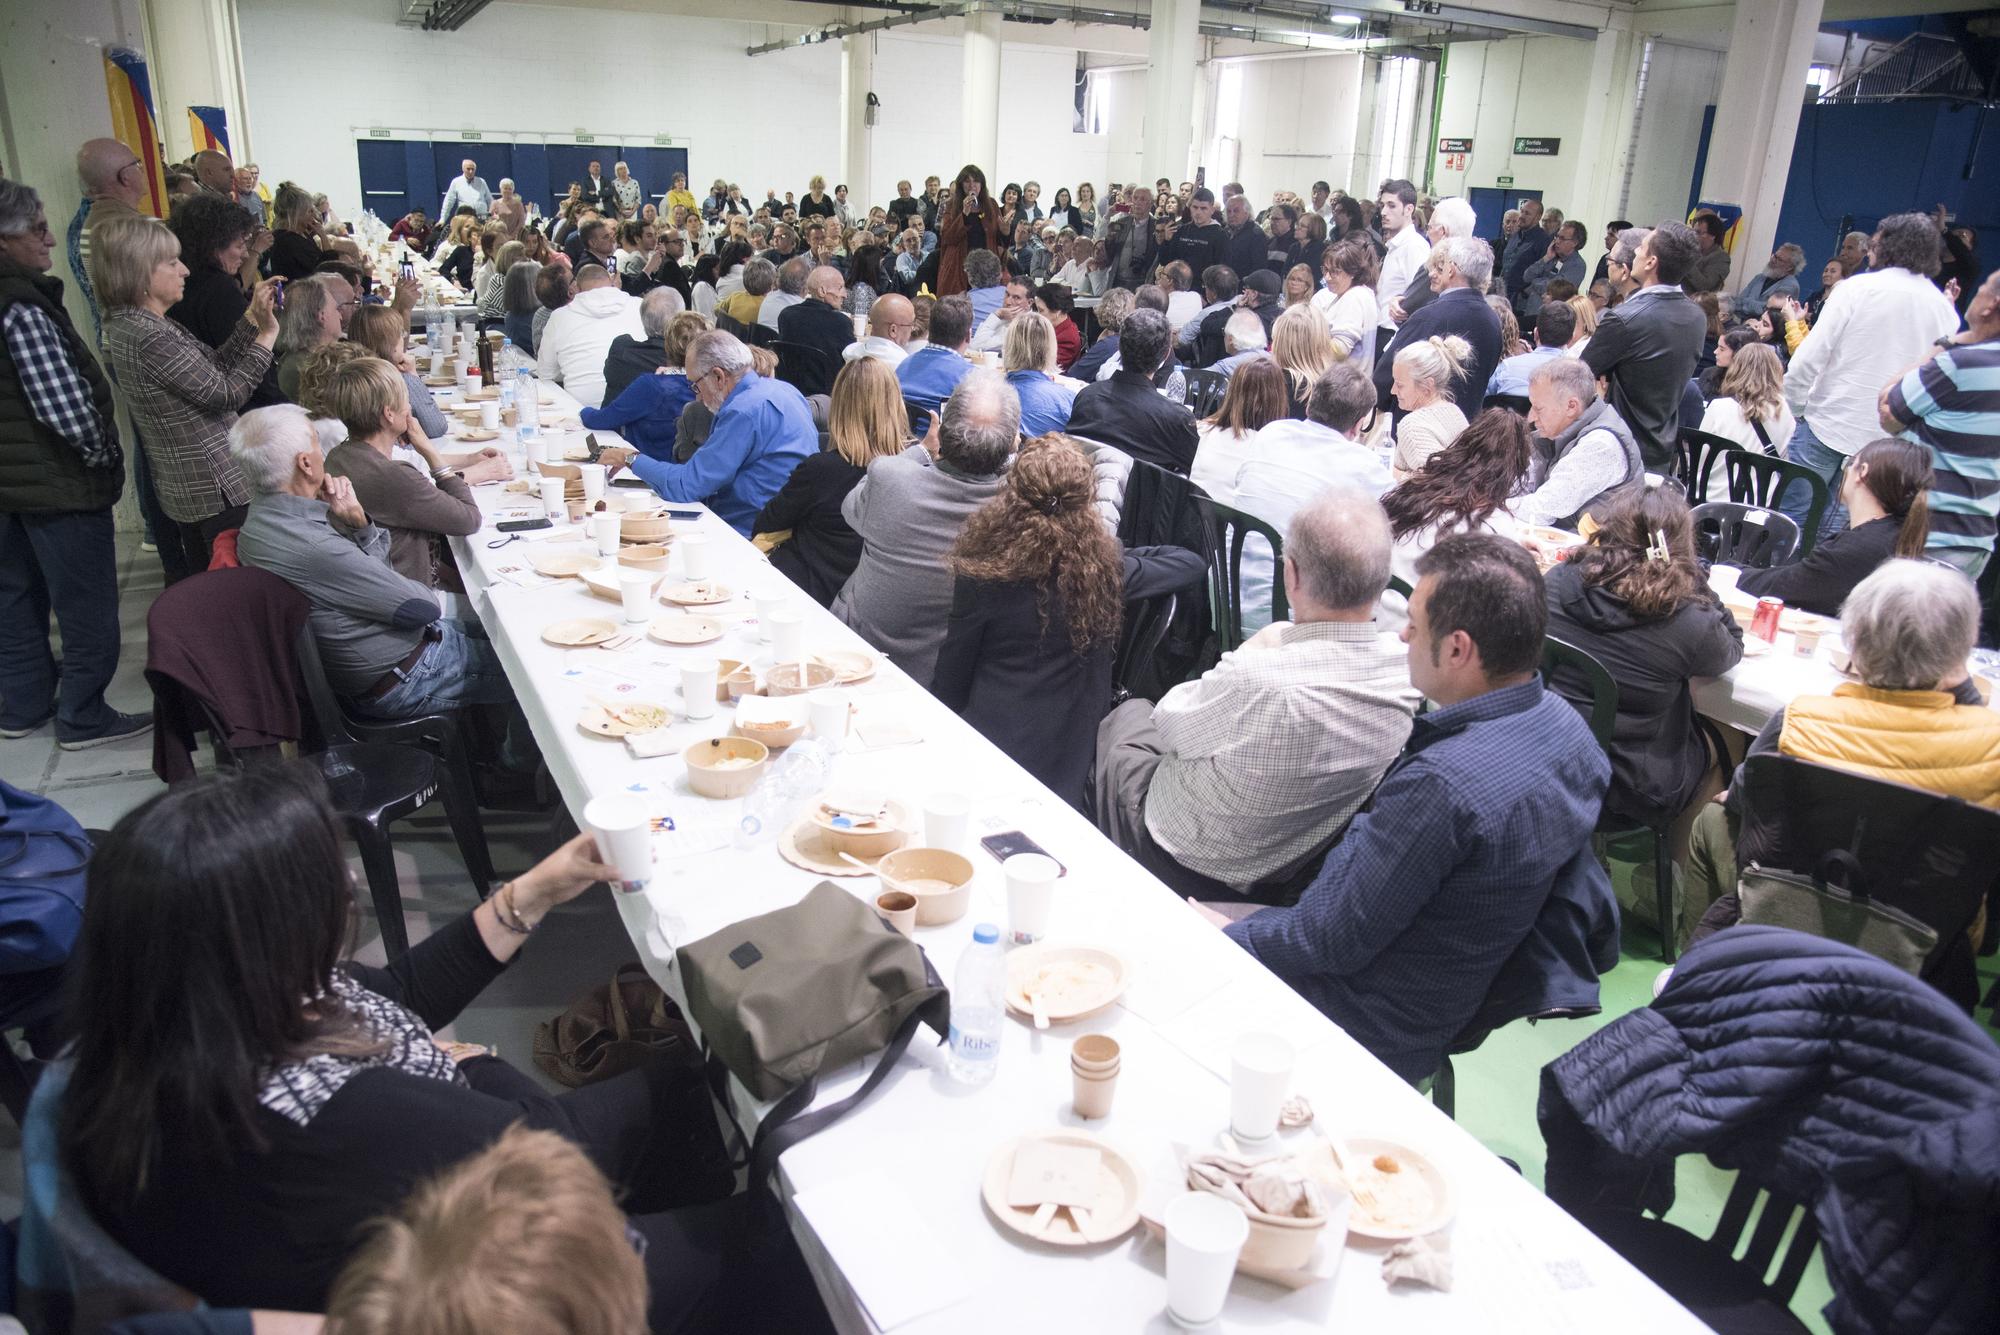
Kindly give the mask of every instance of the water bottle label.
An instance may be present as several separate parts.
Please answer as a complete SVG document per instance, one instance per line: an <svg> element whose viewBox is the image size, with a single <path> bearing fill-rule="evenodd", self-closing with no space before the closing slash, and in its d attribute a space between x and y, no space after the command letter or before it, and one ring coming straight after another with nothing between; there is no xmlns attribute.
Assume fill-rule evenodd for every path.
<svg viewBox="0 0 2000 1335"><path fill-rule="evenodd" d="M999 1035L995 1033L971 1033L954 1024L949 1027L949 1042L952 1050L962 1061L979 1062L996 1060L999 1048Z"/></svg>

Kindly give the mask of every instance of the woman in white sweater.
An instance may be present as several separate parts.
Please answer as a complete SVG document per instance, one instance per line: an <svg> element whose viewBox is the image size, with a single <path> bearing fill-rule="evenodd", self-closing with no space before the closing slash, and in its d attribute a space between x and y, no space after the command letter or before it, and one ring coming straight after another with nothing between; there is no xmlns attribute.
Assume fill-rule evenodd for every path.
<svg viewBox="0 0 2000 1335"><path fill-rule="evenodd" d="M1322 286L1312 299L1311 306L1326 319L1331 339L1344 357L1366 370L1374 365L1377 312L1374 289L1379 263L1372 248L1359 242L1345 241L1328 247L1322 254Z"/></svg>
<svg viewBox="0 0 2000 1335"><path fill-rule="evenodd" d="M1444 335L1413 342L1396 353L1392 373L1392 393L1404 415L1395 425L1395 449L1392 474L1399 484L1423 469L1428 459L1452 443L1468 424L1465 415L1453 401L1448 387L1473 355L1468 341L1455 335Z"/></svg>
<svg viewBox="0 0 2000 1335"><path fill-rule="evenodd" d="M1707 405L1700 427L1702 431L1734 442L1738 447L1754 453L1784 455L1797 422L1784 397L1785 370L1775 350L1763 343L1750 343L1736 351L1724 375L1720 394ZM1713 499L1726 499L1727 489L1723 461L1718 456L1711 468L1706 495Z"/></svg>

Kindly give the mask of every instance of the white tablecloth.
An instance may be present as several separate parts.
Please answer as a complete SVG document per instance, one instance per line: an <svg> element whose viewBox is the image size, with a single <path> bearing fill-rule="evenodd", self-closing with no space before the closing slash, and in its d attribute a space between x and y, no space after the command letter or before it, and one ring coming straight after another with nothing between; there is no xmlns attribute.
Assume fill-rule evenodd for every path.
<svg viewBox="0 0 2000 1335"><path fill-rule="evenodd" d="M971 798L974 836L1020 828L1066 865L1051 938L1113 946L1136 966L1136 979L1120 1004L1092 1019L1043 1032L1009 1021L994 1083L978 1090L956 1085L927 1030L869 1103L783 1157L781 1192L899 1196L915 1210L887 1235L820 1240L794 1205L792 1222L839 1327L857 1332L881 1329L831 1252L893 1266L921 1242L963 1265L962 1283L944 1282L944 1306L907 1317L897 1328L923 1331L1164 1330L1164 1249L1138 1229L1118 1244L1075 1252L1023 1242L988 1219L978 1189L988 1156L1010 1136L1077 1122L1070 1110L1069 1043L1085 1031L1115 1034L1125 1054L1112 1116L1085 1125L1150 1170L1177 1140L1206 1144L1228 1123L1228 1047L1240 1031L1278 1030L1300 1049L1296 1084L1326 1123L1349 1135L1388 1135L1430 1156L1450 1178L1458 1208L1452 1234L1458 1282L1448 1294L1383 1284L1377 1245L1347 1247L1337 1278L1293 1293L1240 1277L1231 1291L1225 1326L1307 1331L1701 1331L1694 1319L1190 909L964 723L885 661L871 681L848 688L861 714L884 711L915 724L922 742L869 752L855 742L834 761L837 780L876 784L909 803L946 790ZM592 615L618 620L620 610L571 579L541 583L523 574L530 543L493 548L494 529L453 541L468 588L517 690L539 746L573 814L595 794L635 792L679 827L658 839L659 873L647 893L619 904L638 952L655 978L679 995L671 947L797 900L822 877L787 864L771 846L679 856L674 850L728 824L738 805L696 798L685 786L678 746L728 730L728 706L707 721L675 723L673 755L636 761L623 744L583 734L574 720L590 698L617 690L622 672L638 679L631 696L679 706L676 664L698 656L768 661L741 591L779 580L758 552L711 513L684 527L707 534L713 577L740 595L716 610L731 623L721 642L687 649L651 644L626 656L548 646L539 632L555 620ZM974 907L965 919L917 935L947 981L977 921L1005 922L998 866L975 847ZM800 593L809 650L866 648L854 634ZM475 491L488 514L535 504L491 485ZM859 1066L824 1079L823 1100L849 1092L863 1075ZM873 876L837 882L863 897L877 892ZM760 1113L739 1090L740 1111ZM667 581L682 574L677 549Z"/></svg>

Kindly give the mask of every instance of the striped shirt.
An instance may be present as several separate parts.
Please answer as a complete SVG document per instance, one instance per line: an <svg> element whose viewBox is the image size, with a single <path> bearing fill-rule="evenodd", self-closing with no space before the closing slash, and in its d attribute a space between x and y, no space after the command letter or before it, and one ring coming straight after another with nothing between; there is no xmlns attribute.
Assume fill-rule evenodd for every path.
<svg viewBox="0 0 2000 1335"><path fill-rule="evenodd" d="M1912 424L1902 435L1930 449L1935 476L1929 496L1930 528L1927 546L1931 549L1961 548L1992 552L2000 525L2000 338L1950 347L1910 372L1888 389L1888 406L1895 419Z"/></svg>
<svg viewBox="0 0 2000 1335"><path fill-rule="evenodd" d="M1344 828L1407 740L1419 695L1409 682L1406 646L1371 622L1310 622L1289 627L1276 648L1244 648L1227 654L1202 678L1176 686L1155 707L1153 717L1168 750L1148 788L1144 815L1153 840L1182 866L1236 887L1249 886L1297 863Z"/></svg>
<svg viewBox="0 0 2000 1335"><path fill-rule="evenodd" d="M248 320L241 321L220 348L210 348L176 322L137 307L122 307L105 313L106 355L128 402L164 512L177 523L194 524L250 499L249 488L227 449L227 436L240 409L260 383L271 362L271 349L257 342L258 333Z"/></svg>

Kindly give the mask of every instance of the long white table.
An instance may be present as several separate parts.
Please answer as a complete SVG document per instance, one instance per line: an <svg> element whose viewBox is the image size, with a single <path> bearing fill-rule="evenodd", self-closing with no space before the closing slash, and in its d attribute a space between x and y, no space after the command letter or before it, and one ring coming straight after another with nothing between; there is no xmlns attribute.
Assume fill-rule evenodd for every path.
<svg viewBox="0 0 2000 1335"><path fill-rule="evenodd" d="M1091 1019L1043 1032L1009 1021L994 1083L976 1090L956 1085L926 1031L870 1102L782 1158L778 1186L836 1324L845 1331L1166 1330L1163 1247L1138 1229L1118 1243L1076 1251L1022 1241L987 1217L978 1186L993 1149L1025 1131L1080 1125L1125 1150L1144 1171L1163 1162L1175 1141L1207 1145L1228 1122L1228 1046L1244 1030L1277 1030L1300 1050L1296 1086L1326 1123L1346 1134L1390 1136L1430 1157L1450 1179L1458 1210L1450 1231L1457 1279L1450 1293L1384 1284L1378 1244L1346 1247L1337 1277L1295 1292L1238 1276L1224 1318L1226 1328L1432 1332L1569 1330L1702 1331L1696 1320L1168 891L972 729L884 660L873 679L848 688L860 712L888 711L916 726L922 741L871 752L854 741L834 762L838 780L876 784L907 802L944 790L970 797L975 835L1020 828L1066 865L1051 939L1113 946L1138 968L1121 1003ZM687 649L653 644L626 657L552 647L539 637L546 624L583 615L619 618L619 609L573 580L538 582L522 574L530 543L494 547L493 515L535 508L533 497L477 488L489 527L453 544L471 597L514 683L543 756L573 814L594 794L635 792L679 827L660 838L658 875L645 895L620 898L638 956L670 994L680 995L672 949L746 917L794 903L822 877L786 863L771 845L682 856L675 849L731 823L737 804L694 797L684 782L679 745L727 732L731 713L673 724L674 751L645 761L576 727L578 711L628 673L641 683L634 696L678 706L677 663L700 655L768 662L741 591L779 579L756 549L708 512L686 528L707 535L713 577L740 593L716 611L733 622L720 642ZM1113 1033L1125 1051L1112 1116L1080 1124L1070 1111L1069 1043L1087 1032ZM916 936L947 981L977 922L1006 917L997 865L977 849L973 911L957 922ZM887 1199L909 1212L885 1231L820 1239L805 1217L819 1205ZM853 633L801 593L809 651L868 648ZM864 1073L860 1065L822 1080L823 1101L851 1091ZM884 1295L929 1289L936 1306L913 1311ZM936 1286L878 1279L920 1262ZM862 897L877 891L871 876L837 882ZM763 1111L738 1090L739 1111L753 1119ZM575 411L560 389L551 419ZM677 550L667 580L681 576Z"/></svg>

